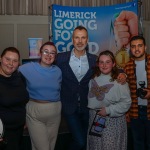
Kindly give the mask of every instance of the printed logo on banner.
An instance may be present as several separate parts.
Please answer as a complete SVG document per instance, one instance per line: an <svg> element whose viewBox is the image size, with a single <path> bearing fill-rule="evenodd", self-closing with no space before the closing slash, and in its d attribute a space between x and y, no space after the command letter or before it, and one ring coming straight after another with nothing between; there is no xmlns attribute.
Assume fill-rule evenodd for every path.
<svg viewBox="0 0 150 150"><path fill-rule="evenodd" d="M116 56L117 61L117 65L122 68L129 58L128 52L129 50L129 41L132 36L138 34L138 18L137 14L138 2L134 1L110 6L90 7L74 7L68 6L52 5L52 40L56 45L58 52L64 52L69 51L73 49L72 40L72 33L75 27L81 25L87 28L89 37L88 50L90 53L98 55L100 51L107 50L111 50Z"/></svg>

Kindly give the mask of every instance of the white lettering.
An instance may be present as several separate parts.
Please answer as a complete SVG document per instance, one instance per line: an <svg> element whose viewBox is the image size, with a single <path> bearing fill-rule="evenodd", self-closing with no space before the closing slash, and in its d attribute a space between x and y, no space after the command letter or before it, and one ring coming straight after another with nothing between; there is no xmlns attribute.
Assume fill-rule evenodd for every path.
<svg viewBox="0 0 150 150"><path fill-rule="evenodd" d="M99 45L95 42L90 42L88 43L89 47L89 53L93 54L97 54L99 50Z"/></svg>
<svg viewBox="0 0 150 150"><path fill-rule="evenodd" d="M54 16L58 18L66 18L70 19L68 18L75 19L96 19L96 12L70 12L66 11L68 12L64 11L62 11L58 10L60 11L54 10Z"/></svg>
<svg viewBox="0 0 150 150"><path fill-rule="evenodd" d="M61 36L62 40L66 41L70 40L71 35L69 31L65 30L61 32Z"/></svg>
<svg viewBox="0 0 150 150"><path fill-rule="evenodd" d="M58 42L54 45L56 45L58 52L63 52L70 51L72 46L72 42L69 42L66 47L65 45L64 47L65 43L63 42ZM96 54L98 53L99 49L99 47L97 43L93 42L90 42L88 43L89 47L89 53L97 55Z"/></svg>
<svg viewBox="0 0 150 150"><path fill-rule="evenodd" d="M59 38L61 34L61 30L57 30L53 31L55 32L55 39L58 40L58 38Z"/></svg>
<svg viewBox="0 0 150 150"><path fill-rule="evenodd" d="M86 20L73 20L67 19L64 21L61 19L56 19L54 23L55 27L55 28L60 29L66 30L64 29L69 30L70 30L74 28L79 25L81 25L87 28L88 29L93 30L97 30L97 25L96 20L88 20L90 21Z"/></svg>

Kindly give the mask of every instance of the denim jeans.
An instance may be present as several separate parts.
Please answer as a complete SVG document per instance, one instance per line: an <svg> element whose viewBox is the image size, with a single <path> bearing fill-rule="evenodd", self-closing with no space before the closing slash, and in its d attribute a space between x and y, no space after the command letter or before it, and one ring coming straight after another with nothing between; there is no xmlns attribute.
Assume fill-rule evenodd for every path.
<svg viewBox="0 0 150 150"><path fill-rule="evenodd" d="M143 106L139 106L142 108L139 108L139 118L137 119L131 119L131 130L133 138L134 150L150 150L150 120L147 120L147 117L144 115L142 114L146 114L143 112L145 111L147 115L147 109L143 111L143 107L142 109Z"/></svg>
<svg viewBox="0 0 150 150"><path fill-rule="evenodd" d="M82 109L81 111L79 107L78 110L72 114L70 115L66 115L66 114L64 115L67 123L68 125L69 131L71 132L72 136L72 141L70 145L69 150L86 150L87 136L88 127L89 117L89 111L87 110L86 112L82 112Z"/></svg>

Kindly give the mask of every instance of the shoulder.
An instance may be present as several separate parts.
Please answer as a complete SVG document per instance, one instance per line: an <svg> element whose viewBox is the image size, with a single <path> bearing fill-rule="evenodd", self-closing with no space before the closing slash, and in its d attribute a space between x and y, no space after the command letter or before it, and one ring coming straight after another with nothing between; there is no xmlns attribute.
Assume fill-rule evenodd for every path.
<svg viewBox="0 0 150 150"><path fill-rule="evenodd" d="M70 56L71 52L72 51L67 51L69 52L65 52L59 53L57 54L57 58L68 56Z"/></svg>
<svg viewBox="0 0 150 150"><path fill-rule="evenodd" d="M38 65L37 64L37 62L31 62L24 64L18 67L20 68L18 70L22 73L26 73L28 71L33 71L34 66Z"/></svg>
<svg viewBox="0 0 150 150"><path fill-rule="evenodd" d="M90 79L89 84L95 83L96 81L95 82L96 79L95 78L93 79L94 78Z"/></svg>
<svg viewBox="0 0 150 150"><path fill-rule="evenodd" d="M30 62L25 64L24 64L20 66L19 65L19 70L23 68L26 68L31 66L36 62Z"/></svg>
<svg viewBox="0 0 150 150"><path fill-rule="evenodd" d="M134 64L134 59L131 58L125 65L124 69L127 69L131 67L132 66L134 66L135 62Z"/></svg>
<svg viewBox="0 0 150 150"><path fill-rule="evenodd" d="M100 75L99 77L95 77L90 80L89 84L91 87L91 85L96 87L100 85L98 84L102 84L101 83L100 79L101 81L100 77L101 79Z"/></svg>
<svg viewBox="0 0 150 150"><path fill-rule="evenodd" d="M19 70L16 70L12 75L12 76L17 77L22 77L21 71L20 73Z"/></svg>
<svg viewBox="0 0 150 150"><path fill-rule="evenodd" d="M87 51L87 56L95 60L99 57L98 56L94 54L88 53Z"/></svg>
<svg viewBox="0 0 150 150"><path fill-rule="evenodd" d="M56 63L57 65L62 64L62 63L67 61L68 60L69 60L71 53L71 51L66 52L58 53L56 59Z"/></svg>
<svg viewBox="0 0 150 150"><path fill-rule="evenodd" d="M133 64L134 63L134 59L131 58L126 64L126 65Z"/></svg>
<svg viewBox="0 0 150 150"><path fill-rule="evenodd" d="M56 65L53 65L53 69L59 73L61 73L61 69Z"/></svg>
<svg viewBox="0 0 150 150"><path fill-rule="evenodd" d="M150 54L147 54L147 58L150 62Z"/></svg>
<svg viewBox="0 0 150 150"><path fill-rule="evenodd" d="M93 54L87 53L87 55L88 61L90 66L95 67L97 58L97 56Z"/></svg>
<svg viewBox="0 0 150 150"><path fill-rule="evenodd" d="M18 70L16 71L12 74L12 78L15 79L20 79L18 80L22 79L20 80L25 81L25 79L22 73Z"/></svg>

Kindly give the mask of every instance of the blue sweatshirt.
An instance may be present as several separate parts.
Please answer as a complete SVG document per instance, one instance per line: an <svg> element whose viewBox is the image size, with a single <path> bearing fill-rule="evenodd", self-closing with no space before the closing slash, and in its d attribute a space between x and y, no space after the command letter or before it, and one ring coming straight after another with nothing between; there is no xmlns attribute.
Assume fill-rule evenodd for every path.
<svg viewBox="0 0 150 150"><path fill-rule="evenodd" d="M53 65L49 67L45 67L41 66L38 62L32 62L25 64L19 67L19 71L22 73L26 80L27 85L27 89L29 93L30 99L43 100L51 101L51 102L55 101L59 101L60 99L60 92L61 88L62 74L60 69L55 65Z"/></svg>

